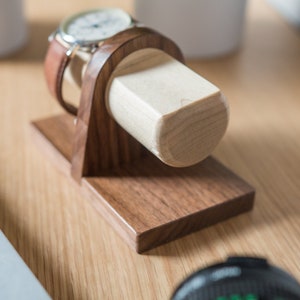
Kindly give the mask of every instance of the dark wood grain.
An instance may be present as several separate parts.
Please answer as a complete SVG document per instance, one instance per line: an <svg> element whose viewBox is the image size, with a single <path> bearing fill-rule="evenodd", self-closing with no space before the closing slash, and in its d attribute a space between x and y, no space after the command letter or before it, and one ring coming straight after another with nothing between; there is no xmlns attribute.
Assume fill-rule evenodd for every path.
<svg viewBox="0 0 300 300"><path fill-rule="evenodd" d="M91 176L83 177L80 189L91 201L94 206L100 213L134 250L140 253L164 243L250 210L253 206L254 196L254 189L212 157L195 166L187 168L173 168L165 165L153 156L148 155L138 161L125 164L109 169L102 169L97 176ZM64 174L70 173L71 161L71 144L75 133L72 116L65 115L34 122L32 127L43 150L55 160L59 158L60 164L56 164Z"/></svg>
<svg viewBox="0 0 300 300"><path fill-rule="evenodd" d="M133 52L145 48L156 48L164 51L178 60L183 61L183 57L181 52L177 45L169 39L154 31L143 27L135 27L120 33L105 42L93 55L83 79L81 97L78 112L78 119L77 123L72 161L72 176L79 182L83 176L96 176L104 169L108 169L121 164L132 162L143 155L143 147L126 132L110 117L105 108L105 90L109 79L113 71L122 60Z"/></svg>

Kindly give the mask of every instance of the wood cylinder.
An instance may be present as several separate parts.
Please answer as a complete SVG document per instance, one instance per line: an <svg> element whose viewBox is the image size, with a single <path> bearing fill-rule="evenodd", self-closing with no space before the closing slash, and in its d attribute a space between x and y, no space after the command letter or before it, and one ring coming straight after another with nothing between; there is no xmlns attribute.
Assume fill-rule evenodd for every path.
<svg viewBox="0 0 300 300"><path fill-rule="evenodd" d="M135 52L121 62L113 74L106 92L106 106L109 112L118 123L149 150L166 164L177 167L183 167L195 164L210 155L224 134L228 123L228 107L225 99L217 87L207 81L187 67L160 50L154 49L148 49Z"/></svg>
<svg viewBox="0 0 300 300"><path fill-rule="evenodd" d="M155 49L142 49L134 52L124 59L113 72L106 90L106 108L115 121L164 163L176 167L184 167L196 164L210 155L221 139L227 128L229 111L226 100L218 88L181 63L162 51ZM72 72L69 72L69 78L74 83L80 84L80 78L82 74L82 70L73 67Z"/></svg>

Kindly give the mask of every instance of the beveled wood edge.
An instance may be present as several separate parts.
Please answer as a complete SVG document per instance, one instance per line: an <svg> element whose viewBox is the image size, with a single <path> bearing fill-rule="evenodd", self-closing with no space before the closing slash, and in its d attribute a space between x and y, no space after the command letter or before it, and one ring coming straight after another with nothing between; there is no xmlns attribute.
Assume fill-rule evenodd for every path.
<svg viewBox="0 0 300 300"><path fill-rule="evenodd" d="M89 183L88 178L82 178L81 187L81 192L87 196L93 206L97 211L114 230L133 250L137 251L138 247L137 243L137 232L125 221L123 217L114 210L113 207L108 204L103 196Z"/></svg>
<svg viewBox="0 0 300 300"><path fill-rule="evenodd" d="M69 161L67 159L51 142L40 130L37 124L41 120L37 120L30 123L30 132L32 139L37 146L41 149L43 149L43 151L48 158L49 156L51 161L60 172L68 177L70 174L69 170L71 165Z"/></svg>
<svg viewBox="0 0 300 300"><path fill-rule="evenodd" d="M37 125L39 121L30 122L30 131L32 139L39 149L42 149L45 156L50 158L51 163L53 163L60 173L64 175L73 186L85 196L88 198L92 205L97 211L113 228L117 232L120 237L122 237L131 248L136 251L137 247L136 243L136 239L137 235L133 228L129 226L119 214L110 206L106 202L103 196L98 193L92 185L91 185L84 177L79 185L72 177L70 171L71 167L71 163L47 138L40 130ZM101 201L101 210L100 207L100 203L97 201ZM98 197L96 202L95 197Z"/></svg>
<svg viewBox="0 0 300 300"><path fill-rule="evenodd" d="M181 238L206 228L223 222L231 218L250 211L253 209L255 201L255 190L249 185L249 192L239 197L224 201L224 202L217 205L213 205L210 207L192 214L188 215L165 224L164 225L153 228L142 233L138 233L136 237L136 252L140 254L159 246ZM216 221L211 221L215 218L209 218L209 213L216 213L218 210L219 216ZM157 232L164 232L164 237L160 234L159 236ZM174 236L174 232L178 232ZM240 205L242 201L243 205ZM148 242L150 238L151 242Z"/></svg>

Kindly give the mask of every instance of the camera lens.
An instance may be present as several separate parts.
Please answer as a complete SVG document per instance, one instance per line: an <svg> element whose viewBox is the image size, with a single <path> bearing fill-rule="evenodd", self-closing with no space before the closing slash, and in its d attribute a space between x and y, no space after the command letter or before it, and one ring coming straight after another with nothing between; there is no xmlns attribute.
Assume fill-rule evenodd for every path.
<svg viewBox="0 0 300 300"><path fill-rule="evenodd" d="M293 277L284 271L276 267L269 264L266 259L250 257L229 257L226 262L214 265L196 272L183 281L175 291L171 300L190 300L194 299L205 300L300 300L300 285Z"/></svg>

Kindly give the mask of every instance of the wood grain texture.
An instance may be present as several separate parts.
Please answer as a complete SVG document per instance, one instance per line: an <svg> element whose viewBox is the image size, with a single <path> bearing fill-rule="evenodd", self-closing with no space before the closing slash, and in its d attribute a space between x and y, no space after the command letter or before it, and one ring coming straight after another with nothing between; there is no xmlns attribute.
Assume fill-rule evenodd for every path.
<svg viewBox="0 0 300 300"><path fill-rule="evenodd" d="M229 116L229 109L226 99L217 87L176 59L161 50L152 48L137 49L122 60L114 69L107 84L105 92L105 106L112 118L126 131L162 161L170 166L179 167L185 167L193 165L201 161L211 154L222 138L227 128ZM77 54L72 60L65 78L75 90L82 87L82 79L91 56L79 50ZM49 64L48 55L45 62L46 68ZM53 43L49 46L53 48Z"/></svg>
<svg viewBox="0 0 300 300"><path fill-rule="evenodd" d="M71 172L73 177L79 182L83 176L94 176L99 174L102 169L108 169L115 166L133 161L142 155L143 150L139 143L135 140L110 117L105 108L105 90L110 77L114 69L125 57L138 50L148 48L153 48L162 50L178 60L183 60L182 53L176 44L172 41L158 33L150 29L143 27L135 27L119 33L103 43L95 52L87 67L83 80L81 88L81 94L77 117L75 139L73 151Z"/></svg>
<svg viewBox="0 0 300 300"><path fill-rule="evenodd" d="M102 170L97 176L88 176L81 179L81 190L91 201L96 209L131 247L136 251L140 253L198 230L252 209L254 198L254 189L210 156L200 164L187 168L175 168L167 166L151 155L147 155L135 162L131 162L111 169ZM76 132L74 128L73 118L68 115L64 115L35 122L32 125L35 136L42 150L59 168L69 178L71 165L70 159L72 155L70 144L72 145Z"/></svg>
<svg viewBox="0 0 300 300"><path fill-rule="evenodd" d="M228 125L229 113L227 101L218 88L174 58L157 49L142 49L131 54L121 61L112 74L106 90L106 107L114 120L164 163L174 167L186 167L198 163L210 155L222 138Z"/></svg>
<svg viewBox="0 0 300 300"><path fill-rule="evenodd" d="M249 1L246 29L242 47L239 51L229 56L209 61L189 60L188 65L198 73L219 86L227 97L231 108L231 120L224 139L214 152L214 156L248 181L257 189L256 203L253 211L192 234L152 250L145 255L137 255L124 242L76 189L65 176L59 174L46 155L40 153L29 134L29 124L31 120L42 118L63 112L48 93L43 74L43 61L48 44L47 37L62 18L71 13L101 5L117 6L130 11L132 2L116 0L87 1L71 0L62 1L54 0L45 5L44 1L29 0L25 2L30 32L30 39L26 48L14 57L0 61L0 83L1 93L0 126L1 130L0 149L0 227L34 273L54 299L168 299L176 285L188 274L195 270L220 260L231 254L261 255L290 272L300 281L300 219L299 190L300 166L300 100L299 72L300 68L300 40L297 31L290 27L263 1L257 0Z"/></svg>

